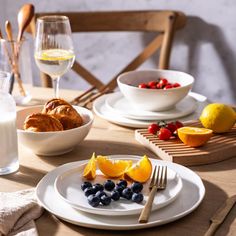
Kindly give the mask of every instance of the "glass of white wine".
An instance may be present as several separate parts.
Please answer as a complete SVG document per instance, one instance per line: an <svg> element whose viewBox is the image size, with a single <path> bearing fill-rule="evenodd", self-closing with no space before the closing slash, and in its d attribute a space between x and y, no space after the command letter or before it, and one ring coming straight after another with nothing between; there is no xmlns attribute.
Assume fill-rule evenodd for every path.
<svg viewBox="0 0 236 236"><path fill-rule="evenodd" d="M71 31L70 24L68 17L64 16L59 16L54 15L50 16L44 16L37 19L36 29L35 48L35 54L34 54L37 66L39 67L40 71L48 75L52 78L54 90L54 95L57 99L59 96L59 83L60 77L68 71L72 66L74 62L75 57L71 35Z"/></svg>

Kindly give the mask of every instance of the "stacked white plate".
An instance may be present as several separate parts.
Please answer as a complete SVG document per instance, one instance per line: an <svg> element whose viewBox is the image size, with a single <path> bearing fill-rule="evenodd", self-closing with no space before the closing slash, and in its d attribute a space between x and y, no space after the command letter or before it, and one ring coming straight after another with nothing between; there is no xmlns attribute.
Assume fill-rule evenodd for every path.
<svg viewBox="0 0 236 236"><path fill-rule="evenodd" d="M81 189L81 185L83 181L82 174L87 161L81 161L69 163L61 166L48 173L38 184L36 190L36 195L39 202L43 207L56 216L66 221L74 224L91 228L119 230L127 230L151 227L164 224L178 219L188 214L198 207L203 199L205 192L204 186L200 178L192 171L187 168L177 164L169 162L151 159L152 165L158 165L167 166L168 174L167 189L157 192L154 200L151 214L148 223L139 225L138 221L139 215L147 199L149 192L148 188L149 182L145 183L142 192L144 196L143 202L139 204L123 199L116 202L113 200L109 206L100 206L95 208L89 205L85 196ZM114 155L109 158L120 159L128 159L137 162L142 157L136 156L118 155ZM103 183L105 179L97 169L98 175L93 183Z"/></svg>
<svg viewBox="0 0 236 236"><path fill-rule="evenodd" d="M207 99L205 96L195 93L190 93L172 109L167 111L157 112L147 111L141 110L134 108L120 92L116 92L110 94L101 96L94 102L93 107L94 112L100 117L109 121L116 124L129 127L138 128L145 128L149 125L155 121L166 120L177 120L184 121L196 119L198 118L203 108L207 103Z"/></svg>

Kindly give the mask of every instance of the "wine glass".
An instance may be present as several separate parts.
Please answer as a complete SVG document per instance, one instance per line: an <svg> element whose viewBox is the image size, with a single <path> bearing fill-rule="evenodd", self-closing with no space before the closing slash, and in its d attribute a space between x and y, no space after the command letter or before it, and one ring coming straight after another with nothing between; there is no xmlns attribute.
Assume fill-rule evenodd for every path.
<svg viewBox="0 0 236 236"><path fill-rule="evenodd" d="M34 54L37 65L41 71L47 74L52 78L54 90L54 95L57 99L59 96L59 83L60 77L68 71L72 66L74 62L75 57L71 35L71 31L69 19L65 16L60 16L55 15L51 16L44 16L37 19L36 29L35 48L35 54Z"/></svg>

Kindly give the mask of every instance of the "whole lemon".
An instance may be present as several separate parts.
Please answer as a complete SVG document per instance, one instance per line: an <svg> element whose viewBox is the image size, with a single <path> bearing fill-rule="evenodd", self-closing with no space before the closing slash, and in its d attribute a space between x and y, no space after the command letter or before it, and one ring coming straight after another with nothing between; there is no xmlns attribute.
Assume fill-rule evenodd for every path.
<svg viewBox="0 0 236 236"><path fill-rule="evenodd" d="M218 103L213 103L208 105L207 105L203 110L199 119L204 127L213 130L214 133L222 133L226 132L231 129L234 125L236 121L236 113L233 109L233 108L227 105Z"/></svg>

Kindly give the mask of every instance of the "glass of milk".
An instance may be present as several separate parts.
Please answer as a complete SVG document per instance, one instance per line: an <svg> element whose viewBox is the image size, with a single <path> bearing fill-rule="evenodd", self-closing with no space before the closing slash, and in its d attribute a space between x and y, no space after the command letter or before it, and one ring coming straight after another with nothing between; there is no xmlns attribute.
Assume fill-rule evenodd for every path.
<svg viewBox="0 0 236 236"><path fill-rule="evenodd" d="M19 167L18 154L17 136L16 123L16 104L13 98L8 92L10 76L11 76L10 72L4 71L5 67L0 64L0 122L0 175L5 175L17 171ZM4 54L2 48L3 44L1 42L0 47L0 62L3 63L4 61Z"/></svg>

